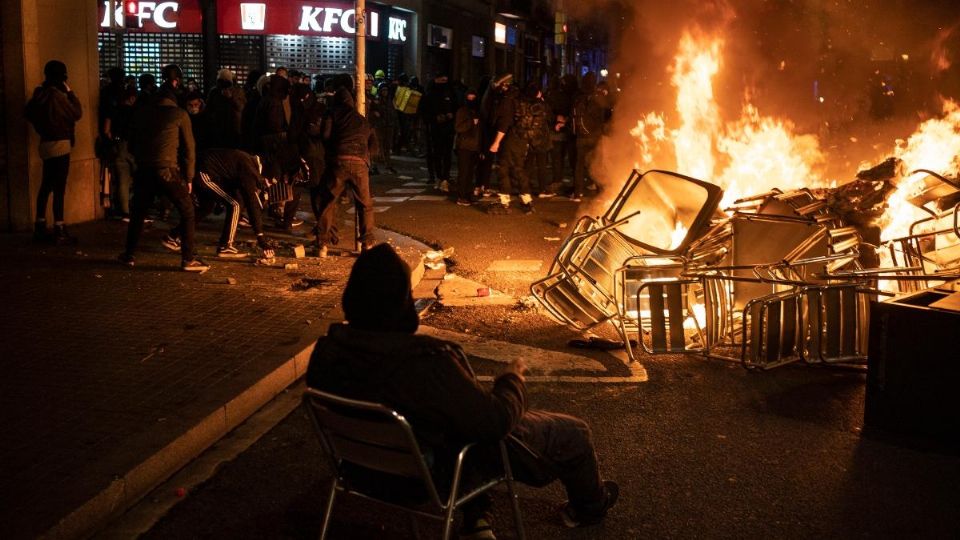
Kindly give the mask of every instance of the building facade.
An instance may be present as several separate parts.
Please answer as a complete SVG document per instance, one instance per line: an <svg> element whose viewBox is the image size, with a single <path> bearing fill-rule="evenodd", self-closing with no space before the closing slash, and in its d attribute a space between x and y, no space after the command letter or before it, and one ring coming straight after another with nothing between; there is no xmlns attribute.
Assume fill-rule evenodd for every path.
<svg viewBox="0 0 960 540"><path fill-rule="evenodd" d="M100 201L100 164L94 155L100 82L110 67L121 67L131 76L158 72L167 63L177 63L203 90L213 84L219 68L231 68L243 83L250 70L270 72L281 66L311 74L354 73L356 20L353 2L338 0L137 0L135 16L125 18L120 0L5 0L0 3L0 183L0 228L7 231L28 230L34 221L34 202L40 181L41 163L37 152L38 138L23 116L24 105L43 78L43 64L54 58L68 65L69 83L84 106L71 159L66 202L68 224L103 217ZM579 73L576 52L565 38L567 29L558 0L383 0L367 2L366 70L370 74L381 68L389 77L417 75L424 82L441 73L475 88L485 76L510 72L519 82L561 73Z"/></svg>

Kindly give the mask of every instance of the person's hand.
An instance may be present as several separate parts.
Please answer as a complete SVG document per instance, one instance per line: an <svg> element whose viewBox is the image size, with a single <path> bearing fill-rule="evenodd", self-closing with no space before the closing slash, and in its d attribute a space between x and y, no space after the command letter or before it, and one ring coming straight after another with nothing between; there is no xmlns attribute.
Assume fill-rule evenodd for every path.
<svg viewBox="0 0 960 540"><path fill-rule="evenodd" d="M69 85L64 80L63 85L63 86L66 92L68 93L72 91Z"/></svg>
<svg viewBox="0 0 960 540"><path fill-rule="evenodd" d="M192 180L190 181L188 181L186 185L188 193L188 194L192 194L192 188L193 184Z"/></svg>
<svg viewBox="0 0 960 540"><path fill-rule="evenodd" d="M499 142L495 142L490 146L489 151L491 153L497 153L499 149Z"/></svg>
<svg viewBox="0 0 960 540"><path fill-rule="evenodd" d="M516 358L509 363L504 373L511 373L516 375L522 380L524 380L524 375L527 368L525 363L522 358Z"/></svg>
<svg viewBox="0 0 960 540"><path fill-rule="evenodd" d="M474 117L473 122L474 125L478 125L479 121L479 118L475 118Z"/></svg>

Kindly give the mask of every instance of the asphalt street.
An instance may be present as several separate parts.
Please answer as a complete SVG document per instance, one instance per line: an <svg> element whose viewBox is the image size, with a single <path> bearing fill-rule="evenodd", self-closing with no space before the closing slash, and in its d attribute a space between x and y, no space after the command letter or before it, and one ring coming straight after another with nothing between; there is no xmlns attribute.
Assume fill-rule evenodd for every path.
<svg viewBox="0 0 960 540"><path fill-rule="evenodd" d="M581 416L591 424L604 475L621 483L621 500L602 525L578 530L561 529L554 509L565 497L557 484L544 489L520 488L521 506L529 538L611 539L664 538L959 538L960 530L960 458L954 453L864 431L862 416L865 387L864 373L793 366L758 374L745 372L738 364L680 356L641 356L647 380L632 384L606 384L602 378L629 375L623 363L605 352L572 350L566 343L577 335L554 322L539 310L522 304L504 306L433 307L422 321L432 329L475 336L478 343L494 340L553 352L583 356L585 365L597 365L596 381L583 383L535 382L528 385L531 406ZM303 411L299 407L237 458L222 465L208 481L182 494L182 500L143 537L150 538L304 538L317 536L329 479L320 446ZM454 247L448 270L516 296L525 296L530 282L544 274L560 242L577 215L577 204L564 200L538 201L536 214L493 216L446 201L406 199L377 214L378 224L444 248ZM330 537L350 539L411 537L405 516L346 497L339 501ZM405 164L406 179L377 177L373 190L378 196L426 175L415 165ZM501 539L513 535L505 494L497 497L495 529ZM541 261L537 271L505 272L490 269L496 261ZM503 363L477 353L472 359L480 376L495 375ZM439 532L423 522L423 531Z"/></svg>

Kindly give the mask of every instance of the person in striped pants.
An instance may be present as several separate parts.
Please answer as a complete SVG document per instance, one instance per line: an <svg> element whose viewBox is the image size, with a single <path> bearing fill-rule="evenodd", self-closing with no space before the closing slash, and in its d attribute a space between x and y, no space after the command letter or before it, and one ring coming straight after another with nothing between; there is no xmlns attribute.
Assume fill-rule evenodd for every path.
<svg viewBox="0 0 960 540"><path fill-rule="evenodd" d="M197 194L200 200L200 207L197 212L197 221L201 220L210 213L218 200L224 204L226 211L223 228L217 250L217 256L221 258L242 258L248 255L234 246L235 237L241 213L241 201L246 210L259 247L267 257L273 249L271 242L264 236L261 203L257 195L258 188L264 185L259 157L235 149L217 148L204 151L200 156ZM176 227L162 242L167 247L173 250L179 249L180 232Z"/></svg>

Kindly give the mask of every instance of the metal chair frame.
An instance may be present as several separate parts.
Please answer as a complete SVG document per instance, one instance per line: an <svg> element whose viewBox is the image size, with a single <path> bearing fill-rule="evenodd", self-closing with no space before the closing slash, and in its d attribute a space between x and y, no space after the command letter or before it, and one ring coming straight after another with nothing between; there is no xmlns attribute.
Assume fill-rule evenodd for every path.
<svg viewBox="0 0 960 540"><path fill-rule="evenodd" d="M511 501L518 537L523 540L525 535L511 467L504 441L500 441L499 446L504 474L486 480L480 485L461 495L461 475L465 459L475 443L464 445L457 455L448 495L444 498L438 489L412 428L405 418L394 410L377 403L355 400L308 388L304 394L303 399L334 472L321 528L320 539L324 539L327 535L337 493L342 492L375 501L410 514L422 516L443 522L443 539L448 540L452 534L455 512L466 502L502 483L506 484ZM347 462L380 472L420 481L425 489L429 499L426 504L400 504L351 488L343 467Z"/></svg>

